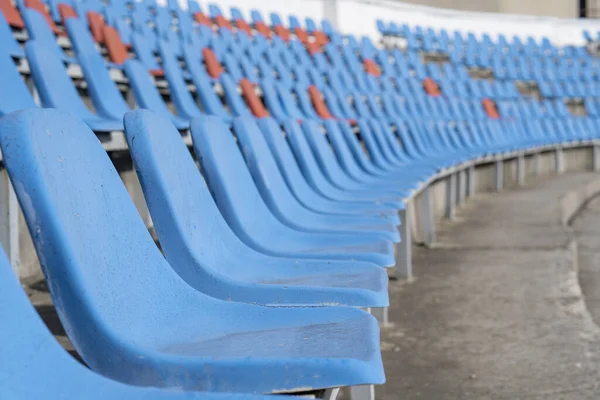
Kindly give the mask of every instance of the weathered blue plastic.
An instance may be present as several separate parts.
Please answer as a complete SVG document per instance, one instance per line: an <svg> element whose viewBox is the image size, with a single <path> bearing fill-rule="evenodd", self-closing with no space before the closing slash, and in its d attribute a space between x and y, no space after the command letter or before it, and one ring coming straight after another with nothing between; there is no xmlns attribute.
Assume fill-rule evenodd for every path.
<svg viewBox="0 0 600 400"><path fill-rule="evenodd" d="M71 58L66 56L64 52L58 44L55 36L41 13L33 9L24 7L21 11L21 14L27 30L29 41L34 40L41 44L59 60L65 62L72 63L76 61Z"/></svg>
<svg viewBox="0 0 600 400"><path fill-rule="evenodd" d="M200 63L200 58L191 53L200 51L194 50L188 46L189 47L184 48L184 57L187 69L189 71L192 81L196 87L198 96L205 112L219 117L226 121L231 121L233 117L224 107L220 99L217 95L209 77Z"/></svg>
<svg viewBox="0 0 600 400"><path fill-rule="evenodd" d="M62 62L43 44L30 39L25 46L26 55L30 66L31 74L43 106L65 110L73 114L85 122L93 131L100 132L123 131L123 125L121 120L113 118L109 115L94 114L87 108L72 82Z"/></svg>
<svg viewBox="0 0 600 400"><path fill-rule="evenodd" d="M88 87L88 91L89 95L92 99L96 111L105 117L120 121L129 108L108 71L107 66L104 60L97 50L87 27L82 20L75 18L68 18L65 23L67 29Z"/></svg>
<svg viewBox="0 0 600 400"><path fill-rule="evenodd" d="M144 110L130 113L125 117L125 129L130 151L144 191L162 249L169 263L181 277L193 287L215 298L276 306L281 305L347 305L367 307L378 307L387 305L387 274L376 265L354 261L309 260L274 257L260 253L245 245L233 232L222 217L187 148L174 127L153 112Z"/></svg>
<svg viewBox="0 0 600 400"><path fill-rule="evenodd" d="M168 82L172 101L173 101L178 116L187 120L201 116L203 113L197 106L194 99L187 87L177 60L174 53L170 49L171 45L167 42L163 40L159 40L158 46L161 57L166 78Z"/></svg>
<svg viewBox="0 0 600 400"><path fill-rule="evenodd" d="M393 208L399 210L404 206L401 198L397 196L383 198L373 193L344 190L332 184L326 177L320 167L311 149L301 128L296 121L288 120L284 124L288 141L293 152L304 175L313 188L328 198L335 200L369 201L375 204Z"/></svg>
<svg viewBox="0 0 600 400"><path fill-rule="evenodd" d="M374 216L358 216L348 217L314 212L305 207L294 197L281 174L258 125L258 120L250 118L236 119L234 126L234 130L248 167L265 202L276 217L289 226L295 229L308 232L317 232L350 233L359 234L363 237L379 237L399 243L400 237L395 225L380 217ZM274 130L282 133L276 122L270 118L265 118L260 124L263 130Z"/></svg>
<svg viewBox="0 0 600 400"><path fill-rule="evenodd" d="M55 399L79 399L102 400L110 399L121 400L181 400L185 399L210 400L223 400L227 399L250 400L284 399L288 397L249 395L251 394L225 394L177 391L127 385L104 377L86 368L69 355L54 338L30 302L13 272L4 252L0 248L0 323L3 327L0 331L0 383L0 399L32 399L36 398Z"/></svg>
<svg viewBox="0 0 600 400"><path fill-rule="evenodd" d="M228 223L237 235L248 245L259 251L269 254L305 258L326 258L347 260L352 259L372 262L380 266L389 266L394 264L393 247L391 241L376 239L365 239L353 234L308 233L295 230L280 222L272 213L262 199L231 133L226 125L215 117L206 117L192 121L192 129L193 145L205 178L212 192L218 206Z"/></svg>
<svg viewBox="0 0 600 400"><path fill-rule="evenodd" d="M154 243L107 154L89 128L66 113L58 110L34 109L15 113L0 119L0 143L6 167L20 203L60 319L74 347L92 369L108 377L131 384L184 390L264 393L379 383L384 381L379 345L378 322L363 310L345 307L308 309L268 308L219 300L207 296L188 285L168 264ZM216 131L225 138L226 128Z"/></svg>
<svg viewBox="0 0 600 400"><path fill-rule="evenodd" d="M24 57L24 52L14 37L12 33L11 28L8 24L3 14L0 11L0 53L7 52L10 56L15 57Z"/></svg>
<svg viewBox="0 0 600 400"><path fill-rule="evenodd" d="M325 133L315 121L306 121L302 126L303 131L308 142L322 171L332 184L341 189L353 192L367 193L376 198L405 198L409 196L409 190L395 185L395 187L383 187L359 182L350 177L341 167L325 137Z"/></svg>
<svg viewBox="0 0 600 400"><path fill-rule="evenodd" d="M173 114L166 105L148 73L140 62L136 60L130 59L124 62L124 71L129 79L130 87L133 92L137 104L142 108L151 109L170 119L177 129L185 129L189 128L189 121L181 118Z"/></svg>
<svg viewBox="0 0 600 400"><path fill-rule="evenodd" d="M2 76L2 90L0 90L0 117L11 112L24 109L37 107L30 92L15 65L10 55L1 48L2 44L0 44L0 76ZM0 12L0 17L2 16Z"/></svg>

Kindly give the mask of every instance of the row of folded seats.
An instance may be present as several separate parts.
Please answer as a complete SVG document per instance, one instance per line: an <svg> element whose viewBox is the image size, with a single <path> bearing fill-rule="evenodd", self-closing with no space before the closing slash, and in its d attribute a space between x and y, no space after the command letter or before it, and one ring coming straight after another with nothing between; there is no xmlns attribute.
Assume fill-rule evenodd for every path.
<svg viewBox="0 0 600 400"><path fill-rule="evenodd" d="M541 96L545 98L577 98L596 97L599 92L599 79L598 68L600 64L598 57L590 52L587 46L569 46L559 47L552 45L548 38L544 38L539 42L529 36L524 44L517 35L509 42L502 33L494 40L487 33L478 38L472 33L468 33L465 40L464 34L456 31L451 38L447 30L442 29L438 32L431 28L425 29L419 26L412 28L405 24L400 26L394 23L387 24L380 19L377 27L387 40L386 44L390 47L400 47L413 54L429 54L446 55L448 64L443 67L450 65L459 65L478 70L487 70L497 82L524 82L537 85Z"/></svg>
<svg viewBox="0 0 600 400"><path fill-rule="evenodd" d="M43 327L3 257L0 273L0 345L0 360L0 390L0 396L14 399L41 396L100 398L220 398L207 392L241 392L240 398L259 398L262 393L302 392L354 386L353 398L373 398L371 385L384 383L377 321L361 309L388 307L388 267L394 266L404 203L424 182L441 170L476 158L534 147L598 138L597 82L569 79L584 98L590 117L572 116L560 94L539 99L521 95L514 79L475 79L464 56L444 62L426 62L419 47L376 47L370 39L341 35L325 20L319 28L310 18L303 25L293 16L287 25L274 13L269 24L254 10L248 23L236 8L229 19L213 4L206 15L195 1L184 10L172 1L164 7L148 2L0 0L0 144L3 160L27 222L59 316L75 349L94 373L71 360ZM163 253L158 250L103 145L113 150L129 150ZM549 42L534 52L518 50L534 57L558 57ZM128 146L118 149L105 145L122 132ZM469 49L480 45L459 45L456 38L446 45ZM441 41L433 46L441 52L448 50Z"/></svg>

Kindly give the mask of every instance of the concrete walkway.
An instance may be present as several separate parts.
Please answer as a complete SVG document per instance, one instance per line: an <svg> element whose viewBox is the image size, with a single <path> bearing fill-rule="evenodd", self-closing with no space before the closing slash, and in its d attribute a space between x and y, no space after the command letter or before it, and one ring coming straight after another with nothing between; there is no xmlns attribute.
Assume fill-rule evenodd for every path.
<svg viewBox="0 0 600 400"><path fill-rule="evenodd" d="M572 230L561 222L560 196L598 180L598 174L580 173L555 177L519 190L487 195L478 195L459 210L455 221L441 223L436 245L432 249L414 248L415 281L411 284L391 283L391 298L390 318L393 325L382 332L382 345L388 383L377 389L376 399L597 399L600 395L600 331L587 310L577 278L577 249ZM600 266L600 202L593 228L586 245L595 247L591 263ZM600 305L600 269L596 273L596 302Z"/></svg>

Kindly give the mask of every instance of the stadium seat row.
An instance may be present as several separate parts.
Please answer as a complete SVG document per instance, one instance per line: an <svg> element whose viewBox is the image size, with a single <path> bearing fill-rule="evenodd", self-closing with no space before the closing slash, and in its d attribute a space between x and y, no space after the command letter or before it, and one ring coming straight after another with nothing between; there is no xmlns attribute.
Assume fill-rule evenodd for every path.
<svg viewBox="0 0 600 400"><path fill-rule="evenodd" d="M408 268L396 252L409 242L405 204L432 176L472 160L528 149L598 139L599 120L593 57L550 45L550 41L495 45L489 39L433 37L432 30L385 34L404 37L411 44L406 48L376 46L370 39L341 35L325 20L320 28L309 18L303 26L292 16L287 27L277 14L270 15L270 25L255 11L248 22L236 8L228 19L216 5L206 15L194 1L185 9L170 1L165 8L148 1L132 2L0 0L0 143L4 165L20 203L59 317L74 347L93 373L70 361L40 322L14 279L0 279L0 321L10 327L0 333L0 367L0 381L10 376L11 385L0 384L0 394L13 398L83 393L100 398L170 398L179 397L220 398L207 392L266 394L325 390L319 395L334 398L336 387L353 386L353 398L374 398L371 385L384 383L377 321L363 310L388 307L388 267ZM109 149L130 152L163 253L158 250L108 154L106 143L119 135L124 142ZM470 59L483 51L507 53L488 76L481 77ZM526 73L539 79L538 97L522 94L518 83ZM583 98L587 116L572 114L564 98ZM446 61L428 61L426 52L433 48ZM0 274L9 275L10 265L2 258Z"/></svg>

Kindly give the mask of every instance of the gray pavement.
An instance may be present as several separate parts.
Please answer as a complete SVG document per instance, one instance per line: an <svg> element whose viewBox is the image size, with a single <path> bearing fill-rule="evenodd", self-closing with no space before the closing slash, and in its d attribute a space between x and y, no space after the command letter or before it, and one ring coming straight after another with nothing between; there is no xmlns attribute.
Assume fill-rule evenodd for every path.
<svg viewBox="0 0 600 400"><path fill-rule="evenodd" d="M438 232L438 242L432 249L414 248L415 283L409 284L391 283L391 301L390 318L393 325L382 332L382 348L388 383L377 389L377 399L595 399L600 396L600 330L587 311L578 281L576 243L571 229L560 224L559 196L598 177L584 173L554 178L514 191L475 197L459 210L455 222L442 222ZM600 267L600 224L596 224L595 237L589 240L598 253L594 263ZM600 272L596 282L600 285Z"/></svg>

